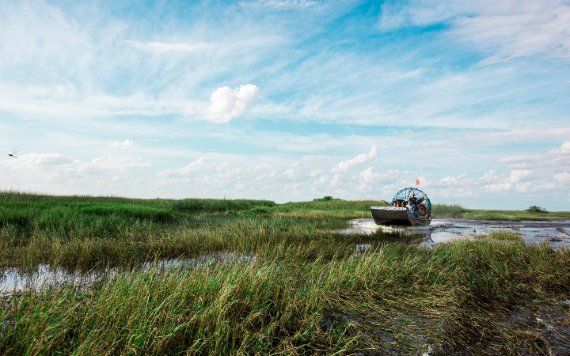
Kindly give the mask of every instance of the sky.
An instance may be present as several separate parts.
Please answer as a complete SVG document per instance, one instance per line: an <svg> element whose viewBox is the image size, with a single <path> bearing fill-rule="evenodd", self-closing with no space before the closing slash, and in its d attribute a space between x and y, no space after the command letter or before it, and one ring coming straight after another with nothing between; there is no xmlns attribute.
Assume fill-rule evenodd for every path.
<svg viewBox="0 0 570 356"><path fill-rule="evenodd" d="M279 202L307 200L327 195L347 199L390 199L399 188L415 184L416 178L434 203L457 203L469 208L522 209L535 204L551 210L570 210L570 1L553 0L395 1L246 0L242 1L4 1L0 1L0 178L0 189L55 194L109 195L151 198L261 198ZM18 159L7 156L16 149Z"/></svg>

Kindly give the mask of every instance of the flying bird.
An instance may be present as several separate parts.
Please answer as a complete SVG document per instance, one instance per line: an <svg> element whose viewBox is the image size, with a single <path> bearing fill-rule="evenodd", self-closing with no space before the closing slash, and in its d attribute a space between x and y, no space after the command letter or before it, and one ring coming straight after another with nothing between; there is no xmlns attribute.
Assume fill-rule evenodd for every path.
<svg viewBox="0 0 570 356"><path fill-rule="evenodd" d="M16 156L17 152L18 151L14 150L12 152L7 155L11 158L17 159L18 157Z"/></svg>

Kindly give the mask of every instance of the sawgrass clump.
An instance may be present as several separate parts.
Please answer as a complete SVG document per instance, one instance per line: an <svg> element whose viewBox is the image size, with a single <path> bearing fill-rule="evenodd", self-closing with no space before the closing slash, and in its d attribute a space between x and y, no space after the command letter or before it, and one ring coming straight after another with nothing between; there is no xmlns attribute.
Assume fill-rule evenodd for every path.
<svg viewBox="0 0 570 356"><path fill-rule="evenodd" d="M529 248L521 244L464 241L427 249L419 249L398 244L387 245L362 255L336 255L323 259L296 248L290 256L270 259L259 258L249 264L221 265L204 269L171 271L163 274L156 271L128 273L88 290L79 292L69 288L47 290L41 293L27 293L4 300L0 316L4 326L0 338L0 351L7 353L206 353L222 354L239 353L348 353L371 350L407 353L424 349L430 344L438 343L448 351L476 351L485 348L491 352L514 352L512 344L500 342L510 336L496 324L497 316L531 300L551 298L568 294L570 282L570 256L567 250L555 252L545 248Z"/></svg>

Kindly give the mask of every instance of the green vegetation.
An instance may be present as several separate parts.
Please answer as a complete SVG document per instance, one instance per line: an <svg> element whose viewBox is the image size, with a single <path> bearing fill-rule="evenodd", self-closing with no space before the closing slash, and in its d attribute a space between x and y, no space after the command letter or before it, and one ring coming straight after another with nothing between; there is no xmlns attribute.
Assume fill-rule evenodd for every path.
<svg viewBox="0 0 570 356"><path fill-rule="evenodd" d="M73 353L82 354L269 353L287 354L376 352L409 354L426 351L429 345L439 345L445 353L461 352L484 353L548 352L543 335L524 326L508 322L513 310L533 310L538 306L570 298L570 251L525 246L515 234L499 232L475 241L459 241L429 249L408 246L379 233L373 236L343 235L336 233L350 218L369 217L369 206L382 204L376 201L349 202L337 199L319 199L312 202L277 204L267 201L237 200L146 200L105 197L57 197L0 192L0 265L30 268L43 262L71 268L94 268L109 265L124 267L127 271L85 290L67 287L17 293L0 298L0 352L7 354L36 354ZM227 251L256 256L252 262L223 264L191 269L141 271L135 267L142 262L162 258L200 255L217 251ZM511 219L568 219L569 213L544 213L476 211L454 206L434 206L435 217L507 216ZM357 254L356 243L371 243L371 248Z"/></svg>
<svg viewBox="0 0 570 356"><path fill-rule="evenodd" d="M497 353L514 352L521 344L536 352L544 349L540 336L521 330L504 327L500 322L509 310L533 301L568 295L570 259L569 252L553 252L545 248L529 248L519 244L502 244L474 242L438 246L434 251L392 244L361 256L316 257L299 249L293 249L288 257L257 261L247 265L218 266L207 270L129 273L84 292L76 292L71 289L53 289L38 294L30 293L5 299L1 318L8 323L0 338L2 352L47 353L169 353L189 352L221 354L283 352L287 353L348 352L372 350L397 350L405 354L437 342L450 351L473 351L485 349Z"/></svg>
<svg viewBox="0 0 570 356"><path fill-rule="evenodd" d="M494 210L482 210L466 209L458 205L444 205L434 204L432 214L436 218L456 218L480 220L493 220L497 221L501 220L510 221L546 221L565 220L570 219L570 212L548 212L542 209L539 211L529 209L522 211Z"/></svg>
<svg viewBox="0 0 570 356"><path fill-rule="evenodd" d="M41 263L70 267L87 268L109 265L131 265L158 258L189 256L223 250L232 250L245 253L256 253L271 246L283 244L297 246L301 243L321 243L337 239L334 230L344 227L348 219L369 217L369 206L382 205L381 201L347 201L326 197L309 202L296 202L277 205L272 201L192 199L177 200L157 199L130 199L110 197L61 197L8 192L0 194L0 266L34 267ZM456 205L435 205L433 209L433 217L446 217L495 220L546 220L569 219L570 213L530 213L526 211L498 211L468 210Z"/></svg>
<svg viewBox="0 0 570 356"><path fill-rule="evenodd" d="M478 237L481 239L488 239L500 241L519 241L521 240L521 236L517 233L509 231L498 231L492 233L488 235L482 235Z"/></svg>
<svg viewBox="0 0 570 356"><path fill-rule="evenodd" d="M545 213L549 212L547 210L535 205L531 205L526 211L526 212L533 213Z"/></svg>

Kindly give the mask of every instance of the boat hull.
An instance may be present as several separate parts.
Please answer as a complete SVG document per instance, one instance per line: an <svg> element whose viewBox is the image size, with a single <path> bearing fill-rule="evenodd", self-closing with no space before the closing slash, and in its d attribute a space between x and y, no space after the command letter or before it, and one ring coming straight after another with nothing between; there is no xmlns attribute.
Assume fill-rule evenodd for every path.
<svg viewBox="0 0 570 356"><path fill-rule="evenodd" d="M371 207L372 216L374 220L377 225L388 225L411 226L420 226L429 225L432 219L426 218L418 218L414 216L407 208L403 207Z"/></svg>

